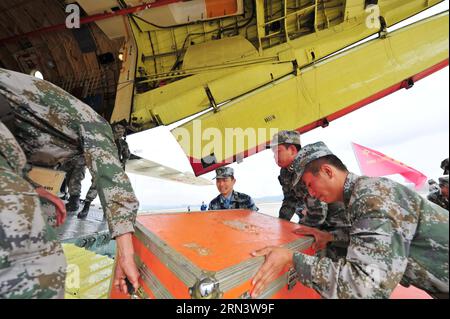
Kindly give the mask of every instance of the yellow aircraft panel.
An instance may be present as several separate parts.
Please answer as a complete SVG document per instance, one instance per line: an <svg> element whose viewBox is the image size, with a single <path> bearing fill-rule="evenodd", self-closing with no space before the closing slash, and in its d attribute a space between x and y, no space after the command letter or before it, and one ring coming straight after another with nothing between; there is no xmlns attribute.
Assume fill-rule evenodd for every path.
<svg viewBox="0 0 450 319"><path fill-rule="evenodd" d="M188 123L173 131L190 159L197 174L207 172L218 165L198 164L213 154L214 158L213 164L218 164L224 161L230 162L234 160L233 155L246 152L266 143L270 137L270 128L308 130L320 125L326 117L325 123L354 109L368 103L372 100L399 89L405 81L427 70L442 67L448 64L448 12L391 33L385 38L379 38L307 67L301 69L297 76L291 74L275 82L241 96L220 107L218 112L212 111L197 118L195 122ZM239 128L244 131L249 128L255 131L262 128L267 129L265 139L246 138L245 142L227 146L227 130L231 128ZM204 136L205 131L215 136L216 143L212 143L213 137ZM203 134L198 135L199 126ZM191 139L181 138L182 135ZM235 84L230 82L229 87Z"/></svg>

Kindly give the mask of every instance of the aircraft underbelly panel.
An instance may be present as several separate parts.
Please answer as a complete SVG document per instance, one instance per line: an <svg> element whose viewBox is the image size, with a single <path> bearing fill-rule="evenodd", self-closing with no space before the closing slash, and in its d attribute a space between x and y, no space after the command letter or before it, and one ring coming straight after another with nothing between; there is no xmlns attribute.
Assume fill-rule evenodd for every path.
<svg viewBox="0 0 450 319"><path fill-rule="evenodd" d="M448 12L391 33L385 38L379 38L302 69L297 74L293 73L221 105L218 110L213 110L182 126L173 131L190 160L196 175L205 173L217 167L234 161L263 149L273 132L272 128L306 131L336 118L334 115L359 102L370 98L397 85L396 90L406 85L401 84L413 76L442 63L448 64ZM244 132L244 142L231 143L229 131L238 129ZM228 87L239 84L240 80L234 80Z"/></svg>

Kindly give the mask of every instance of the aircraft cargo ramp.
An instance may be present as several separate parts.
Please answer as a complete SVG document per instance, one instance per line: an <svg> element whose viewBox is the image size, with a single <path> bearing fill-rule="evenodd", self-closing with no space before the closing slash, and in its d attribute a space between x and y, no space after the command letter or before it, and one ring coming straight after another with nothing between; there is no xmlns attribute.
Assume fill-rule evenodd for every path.
<svg viewBox="0 0 450 319"><path fill-rule="evenodd" d="M97 254L84 248L79 247L74 244L62 244L67 261L67 271L65 293L65 299L107 299L113 269L114 259L105 256Z"/></svg>

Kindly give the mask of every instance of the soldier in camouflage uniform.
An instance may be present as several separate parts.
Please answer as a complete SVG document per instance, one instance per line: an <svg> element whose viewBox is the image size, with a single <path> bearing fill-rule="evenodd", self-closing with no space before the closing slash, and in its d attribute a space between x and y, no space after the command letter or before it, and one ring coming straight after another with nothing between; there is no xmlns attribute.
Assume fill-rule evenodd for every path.
<svg viewBox="0 0 450 319"><path fill-rule="evenodd" d="M66 172L65 180L65 184L68 189L69 195L69 199L66 208L68 212L73 212L79 210L79 202L80 198L82 181L84 180L85 176L85 172L86 166L85 161L83 155L79 155L63 163L58 169Z"/></svg>
<svg viewBox="0 0 450 319"><path fill-rule="evenodd" d="M427 196L427 199L432 202L449 211L448 185L448 176L444 176L444 177L439 178L439 184L432 180L435 183L432 185L430 185L430 192Z"/></svg>
<svg viewBox="0 0 450 319"><path fill-rule="evenodd" d="M126 129L126 124L122 123L123 122L119 122L112 125L115 142L117 146L118 150L119 159L122 164L123 169L125 170L126 162L130 159L131 155L128 144L125 139Z"/></svg>
<svg viewBox="0 0 450 319"><path fill-rule="evenodd" d="M256 211L260 210L256 206L252 198L245 194L234 191L233 188L236 181L234 177L234 170L229 167L224 167L216 169L216 184L218 189L221 194L212 200L209 205L208 210L214 210L237 209L248 209Z"/></svg>
<svg viewBox="0 0 450 319"><path fill-rule="evenodd" d="M98 193L96 187L95 181L93 178L91 181L91 185L85 197L83 209L78 213L77 218L82 219L86 218L89 212L90 206L93 200L97 197Z"/></svg>
<svg viewBox="0 0 450 319"><path fill-rule="evenodd" d="M66 262L61 245L57 240L55 231L47 224L47 217L41 209L41 203L37 193L32 185L24 179L25 173L26 157L15 139L8 129L0 121L0 299L11 298L63 298L66 268Z"/></svg>
<svg viewBox="0 0 450 319"><path fill-rule="evenodd" d="M122 165L122 167L125 171L125 166L127 161L131 155L128 145L124 138L126 126L119 122L113 125L112 125L115 143L118 149L118 153L119 159ZM97 191L94 178L91 181L91 185L86 195L83 209L78 213L77 217L80 219L86 218L89 212L90 206L92 202L97 196Z"/></svg>
<svg viewBox="0 0 450 319"><path fill-rule="evenodd" d="M441 166L440 166L444 171L443 175L448 175L449 173L449 158L444 159L441 163Z"/></svg>
<svg viewBox="0 0 450 319"><path fill-rule="evenodd" d="M433 179L429 179L431 180L428 180L429 188L429 193L433 193L437 191L441 191L440 190L438 183Z"/></svg>
<svg viewBox="0 0 450 319"><path fill-rule="evenodd" d="M299 222L309 226L316 227L320 226L325 220L326 216L326 204L316 200L308 196L304 188L300 185L293 187L292 180L294 177L293 165L299 150L301 149L300 134L295 131L281 131L273 136L270 147L274 153L276 163L280 166L280 174L278 178L282 187L284 198L279 213L279 218L290 221L293 215L297 214L300 220ZM310 214L305 214L307 209ZM308 204L309 211L306 206Z"/></svg>
<svg viewBox="0 0 450 319"><path fill-rule="evenodd" d="M447 199L448 202L449 198L449 176L447 175L439 178L439 186L441 190L442 195Z"/></svg>
<svg viewBox="0 0 450 319"><path fill-rule="evenodd" d="M281 269L291 262L294 266L301 282L305 285L313 288L325 298L388 298L399 283L406 286L413 285L426 291L436 298L448 298L449 284L448 271L448 258L449 216L447 211L423 198L416 192L400 184L386 178L362 177L348 172L345 166L321 141L304 147L301 151L299 164L295 168L297 174L295 182L303 182L308 188L310 194L326 202L344 201L351 225L347 257L334 261L328 258L319 258L277 247L267 247L252 254L256 256L266 256L266 260L253 280L254 287L253 296L258 295L269 282L275 279Z"/></svg>
<svg viewBox="0 0 450 319"><path fill-rule="evenodd" d="M308 235L313 235L316 239L321 233L317 230L321 230L334 233L334 241L330 243L325 247L314 246L315 249L319 249L326 248L325 255L331 258L335 259L341 256L345 256L348 236L349 224L345 222L345 218L336 218L336 216L345 216L344 212L345 208L342 203L338 203L326 204L310 196L304 186L300 183L294 184L295 172L293 167L299 159L298 155L301 148L300 135L297 131L281 131L273 136L270 146L274 154L275 160L277 164L281 168L279 177L278 178L283 190L284 198L279 213L279 218L290 220L294 214L298 214L300 219L299 224L309 227L302 227L296 231L297 234Z"/></svg>
<svg viewBox="0 0 450 319"><path fill-rule="evenodd" d="M117 156L117 149L114 143L111 128L105 120L88 106L61 89L46 81L16 72L0 69L0 94L8 100L14 110L15 126L13 133L23 150L29 162L33 165L54 168L79 155L83 155L91 174L96 180L100 199L104 212L107 217L111 237L116 239L118 255L114 277L114 285L123 291L127 291L125 277L129 279L137 290L139 275L133 257L134 252L131 235L134 231L134 225L138 207L138 203L128 178L124 172Z"/></svg>

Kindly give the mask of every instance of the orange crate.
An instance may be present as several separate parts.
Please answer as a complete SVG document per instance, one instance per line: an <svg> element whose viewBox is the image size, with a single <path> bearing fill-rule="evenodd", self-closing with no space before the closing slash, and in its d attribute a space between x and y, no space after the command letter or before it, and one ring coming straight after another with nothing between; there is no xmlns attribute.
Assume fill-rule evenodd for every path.
<svg viewBox="0 0 450 319"><path fill-rule="evenodd" d="M315 253L309 248L313 241L312 237L302 237L291 233L298 225L276 218L247 210L223 210L203 212L152 214L138 216L133 241L136 253L136 259L141 275L140 282L141 288L136 294L140 298L155 298L159 299L170 298L248 298L251 290L251 279L264 261L264 257L252 257L250 252L271 245L282 245L292 250L296 250L311 254ZM321 297L312 289L304 286L295 279L295 270L286 267L277 279L261 294L260 298L301 298L316 299ZM111 288L110 298L126 298L128 297Z"/></svg>

